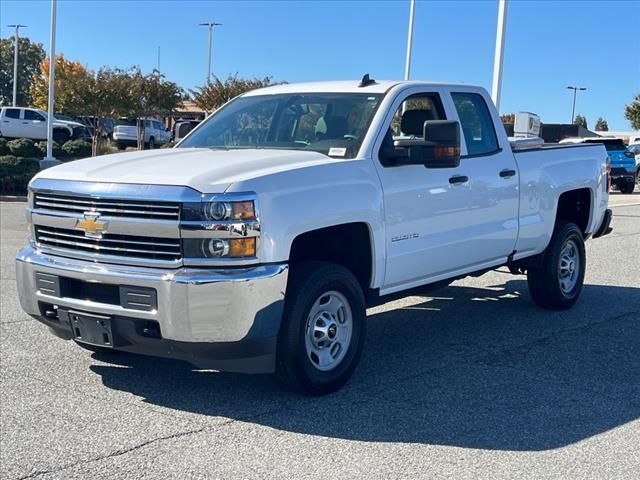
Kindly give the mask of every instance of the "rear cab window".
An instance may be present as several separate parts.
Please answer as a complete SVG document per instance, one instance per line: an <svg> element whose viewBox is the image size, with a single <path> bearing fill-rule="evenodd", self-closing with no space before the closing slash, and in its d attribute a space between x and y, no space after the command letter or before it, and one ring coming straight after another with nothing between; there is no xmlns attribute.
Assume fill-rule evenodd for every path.
<svg viewBox="0 0 640 480"><path fill-rule="evenodd" d="M488 107L483 97L475 93L460 92L451 94L459 119L467 149L467 157L490 155L496 153L500 150L492 118Z"/></svg>

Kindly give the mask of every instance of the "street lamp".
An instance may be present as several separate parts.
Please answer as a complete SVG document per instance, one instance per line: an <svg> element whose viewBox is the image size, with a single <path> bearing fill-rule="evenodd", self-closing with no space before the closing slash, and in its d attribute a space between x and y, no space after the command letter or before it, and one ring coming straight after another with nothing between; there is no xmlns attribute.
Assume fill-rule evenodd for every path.
<svg viewBox="0 0 640 480"><path fill-rule="evenodd" d="M12 106L15 107L17 106L17 95L18 73L18 59L19 37L19 29L26 27L26 25L20 24L12 24L7 26L11 28L15 28L15 34L14 57L13 85L13 95Z"/></svg>
<svg viewBox="0 0 640 480"><path fill-rule="evenodd" d="M208 59L207 80L207 84L211 84L211 65L213 34L213 28L217 26L222 26L222 23L210 22L199 23L199 26L204 26L208 27Z"/></svg>
<svg viewBox="0 0 640 480"><path fill-rule="evenodd" d="M407 42L406 52L405 71L405 75L404 79L409 81L410 75L411 58L412 46L413 28L414 22L415 0L410 0L410 7L409 22Z"/></svg>
<svg viewBox="0 0 640 480"><path fill-rule="evenodd" d="M573 104L572 109L571 124L573 124L574 123L575 113L576 95L577 91L585 91L587 87L570 86L565 87L568 89L573 90Z"/></svg>
<svg viewBox="0 0 640 480"><path fill-rule="evenodd" d="M47 152L46 156L41 162L41 169L60 163L53 157L53 123L55 119L54 114L55 61L55 50L56 28L56 20L57 0L51 0L51 16L50 39L49 64L48 108L47 133Z"/></svg>
<svg viewBox="0 0 640 480"><path fill-rule="evenodd" d="M504 54L504 43L506 31L507 0L499 0L497 24L496 41L494 60L493 80L492 89L492 99L499 113L502 80L502 74Z"/></svg>

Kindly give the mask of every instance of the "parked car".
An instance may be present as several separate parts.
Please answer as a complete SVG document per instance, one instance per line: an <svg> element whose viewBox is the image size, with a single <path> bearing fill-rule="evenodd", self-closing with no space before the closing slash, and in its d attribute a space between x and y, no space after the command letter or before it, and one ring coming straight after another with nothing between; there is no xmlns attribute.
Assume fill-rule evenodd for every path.
<svg viewBox="0 0 640 480"><path fill-rule="evenodd" d="M20 107L2 107L0 110L0 136L11 138L26 138L36 140L47 140L47 131L48 113L40 109ZM53 130L53 138L57 143L62 144L71 139L85 138L87 135L87 129L79 122L64 120L56 117L54 121Z"/></svg>
<svg viewBox="0 0 640 480"><path fill-rule="evenodd" d="M273 372L284 387L316 396L339 390L354 372L365 342L366 308L506 265L512 274L526 274L532 300L546 309L568 309L578 300L583 284L586 263L585 240L609 234L607 152L602 144L545 146L530 139L509 141L488 93L480 87L411 81L376 82L365 76L362 81L279 85L245 93L218 110L173 149L156 152L129 152L65 164L40 172L30 184L27 210L31 235L28 245L17 254L17 279L21 308L59 335L92 350L126 351L186 360L199 367L247 373Z"/></svg>
<svg viewBox="0 0 640 480"><path fill-rule="evenodd" d="M107 138L111 140L115 125L115 119L108 117L84 116L80 116L76 119L85 125L89 130L92 137L95 130L98 126L100 129L100 134L101 138Z"/></svg>
<svg viewBox="0 0 640 480"><path fill-rule="evenodd" d="M172 140L177 143L181 140L199 124L201 123L201 120L178 120L173 127Z"/></svg>
<svg viewBox="0 0 640 480"><path fill-rule="evenodd" d="M144 133L144 147L150 149L165 144L171 140L171 134L167 128L163 126L161 122L155 119L147 118L140 119ZM118 149L123 150L129 146L137 146L137 119L119 118L116 122L113 133L113 139L116 143Z"/></svg>
<svg viewBox="0 0 640 480"><path fill-rule="evenodd" d="M599 143L604 145L608 153L611 165L611 172L610 176L612 185L625 194L629 194L633 193L636 182L636 176L637 168L634 154L627 149L622 139L611 137L588 137L584 138L571 138L562 140L560 144L569 143L574 143L590 144Z"/></svg>
<svg viewBox="0 0 640 480"><path fill-rule="evenodd" d="M627 148L630 152L634 154L636 166L636 182L639 188L640 188L640 143L633 143L635 144L630 144Z"/></svg>

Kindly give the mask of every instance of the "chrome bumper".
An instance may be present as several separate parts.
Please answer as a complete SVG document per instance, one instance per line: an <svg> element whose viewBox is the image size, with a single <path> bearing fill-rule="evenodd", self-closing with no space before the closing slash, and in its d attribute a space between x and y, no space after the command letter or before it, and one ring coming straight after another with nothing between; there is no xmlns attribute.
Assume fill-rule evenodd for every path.
<svg viewBox="0 0 640 480"><path fill-rule="evenodd" d="M279 329L287 280L288 268L286 264L265 265L246 268L191 268L167 269L103 264L43 254L31 247L26 247L16 256L16 271L20 303L25 312L37 318L42 316L41 304L55 305L64 308L139 320L149 320L158 322L163 340L200 343L224 343L257 340L276 337ZM118 305L85 300L80 298L58 297L45 294L36 287L36 272L60 276L90 283L146 287L155 289L157 293L157 309L150 311L128 309Z"/></svg>

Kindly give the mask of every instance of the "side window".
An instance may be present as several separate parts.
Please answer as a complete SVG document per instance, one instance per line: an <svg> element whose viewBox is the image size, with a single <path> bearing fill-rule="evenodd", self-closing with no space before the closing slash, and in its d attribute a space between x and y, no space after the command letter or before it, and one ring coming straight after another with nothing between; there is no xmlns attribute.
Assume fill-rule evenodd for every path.
<svg viewBox="0 0 640 480"><path fill-rule="evenodd" d="M422 137L424 129L424 122L428 120L442 120L446 119L439 94L433 93L424 93L412 95L404 100L394 115L391 124L392 134L393 138Z"/></svg>
<svg viewBox="0 0 640 480"><path fill-rule="evenodd" d="M487 106L481 95L470 93L452 93L452 97L459 117L465 140L467 147L468 155L483 155L493 153L498 150L498 143L492 120Z"/></svg>
<svg viewBox="0 0 640 480"><path fill-rule="evenodd" d="M29 110L25 110L24 113L24 119L27 120L41 121L45 121L45 119L42 115L37 112L36 112Z"/></svg>
<svg viewBox="0 0 640 480"><path fill-rule="evenodd" d="M7 108L5 112L5 115L7 118L18 119L20 118L20 109L8 108Z"/></svg>

